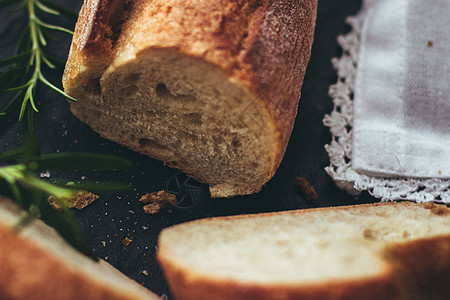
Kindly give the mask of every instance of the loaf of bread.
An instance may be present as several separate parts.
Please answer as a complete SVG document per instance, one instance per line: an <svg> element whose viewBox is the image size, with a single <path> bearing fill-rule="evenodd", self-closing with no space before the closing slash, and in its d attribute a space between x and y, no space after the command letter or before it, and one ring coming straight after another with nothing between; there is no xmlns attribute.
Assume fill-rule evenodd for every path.
<svg viewBox="0 0 450 300"><path fill-rule="evenodd" d="M79 253L70 246L51 228L38 219L18 233L13 227L18 221L21 215L20 211L14 203L0 196L0 300L105 300L129 300L160 299L159 297L134 281L130 279L106 262L101 260L97 262Z"/></svg>
<svg viewBox="0 0 450 300"><path fill-rule="evenodd" d="M253 215L246 215L198 220L166 229L160 234L157 255L176 299L234 299L315 299L319 300L336 299L374 300L401 299L450 299L450 209L443 205L432 204L388 203L345 207L312 209Z"/></svg>
<svg viewBox="0 0 450 300"><path fill-rule="evenodd" d="M275 173L283 157L297 112L303 78L310 55L316 16L317 0L154 0L85 0L78 21L63 79L64 90L79 101L71 105L72 113L103 136L180 169L200 181L209 183L212 197L228 197L258 192Z"/></svg>

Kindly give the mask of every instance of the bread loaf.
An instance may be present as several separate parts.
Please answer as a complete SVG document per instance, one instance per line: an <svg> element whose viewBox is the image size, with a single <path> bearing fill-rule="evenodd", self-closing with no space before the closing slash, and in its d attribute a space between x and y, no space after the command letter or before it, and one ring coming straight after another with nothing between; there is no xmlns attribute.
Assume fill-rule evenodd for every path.
<svg viewBox="0 0 450 300"><path fill-rule="evenodd" d="M86 0L80 13L63 79L64 90L79 101L71 105L72 113L103 136L139 152L147 154L208 184L213 197L228 197L258 192L275 173L282 159L294 124L303 78L310 55L316 16L317 0L185 0Z"/></svg>
<svg viewBox="0 0 450 300"><path fill-rule="evenodd" d="M12 228L20 220L21 213L15 204L0 196L0 299L5 300L103 300L143 300L160 299L158 296L124 275L105 261L96 262L76 251L69 245L51 228L38 220L34 221L20 232Z"/></svg>
<svg viewBox="0 0 450 300"><path fill-rule="evenodd" d="M450 210L445 205L402 203L389 203L333 208L324 208L198 220L163 230L159 239L157 255L164 270L173 294L177 300L206 299L250 299L315 299L319 300L335 299L382 300L393 299L448 299L450 292Z"/></svg>

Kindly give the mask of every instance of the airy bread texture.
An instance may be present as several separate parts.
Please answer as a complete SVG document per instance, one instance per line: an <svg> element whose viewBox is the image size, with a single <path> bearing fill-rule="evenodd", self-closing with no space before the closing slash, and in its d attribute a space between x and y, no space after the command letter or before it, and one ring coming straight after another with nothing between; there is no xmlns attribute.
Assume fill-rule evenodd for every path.
<svg viewBox="0 0 450 300"><path fill-rule="evenodd" d="M443 299L447 299L450 294L450 208L432 204L424 205L409 203L388 203L345 207L302 210L274 213L205 219L182 224L164 230L160 235L157 256L164 270L173 293L177 299Z"/></svg>
<svg viewBox="0 0 450 300"><path fill-rule="evenodd" d="M128 300L161 299L139 284L127 277L103 260L96 262L76 251L69 245L51 228L38 220L34 221L19 232L13 229L13 225L17 224L21 214L16 205L9 200L0 197L0 299L11 300L47 300L51 299L66 300Z"/></svg>
<svg viewBox="0 0 450 300"><path fill-rule="evenodd" d="M74 115L105 137L178 168L200 181L209 183L212 197L230 197L258 192L275 173L283 157L294 123L303 79L310 54L316 17L317 0L250 0L222 0L218 1L200 0L177 1L173 0L86 0L80 13L63 79L64 90L79 101L70 106Z"/></svg>

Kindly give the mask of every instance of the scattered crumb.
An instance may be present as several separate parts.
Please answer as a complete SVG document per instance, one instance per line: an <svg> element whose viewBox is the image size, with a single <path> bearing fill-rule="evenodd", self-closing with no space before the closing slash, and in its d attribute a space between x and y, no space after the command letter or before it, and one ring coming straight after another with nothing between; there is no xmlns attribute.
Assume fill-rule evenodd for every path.
<svg viewBox="0 0 450 300"><path fill-rule="evenodd" d="M143 209L146 214L155 214L159 213L159 211L163 208L160 204L156 203L152 203L144 206Z"/></svg>
<svg viewBox="0 0 450 300"><path fill-rule="evenodd" d="M50 172L48 171L40 173L40 178L50 178L51 176Z"/></svg>
<svg viewBox="0 0 450 300"><path fill-rule="evenodd" d="M162 190L161 191L150 193L148 193L142 196L139 201L145 203L145 204L152 203L168 203L166 202L176 203L176 196L173 194L168 193Z"/></svg>
<svg viewBox="0 0 450 300"><path fill-rule="evenodd" d="M317 201L319 197L319 196L312 185L304 178L302 177L296 177L296 181L301 191L302 196L307 200L310 201Z"/></svg>
<svg viewBox="0 0 450 300"><path fill-rule="evenodd" d="M142 226L143 231L144 230L148 230L149 227L147 226Z"/></svg>
<svg viewBox="0 0 450 300"><path fill-rule="evenodd" d="M160 210L165 208L167 204L167 203L171 203L175 204L177 203L176 199L176 195L168 193L162 190L161 191L150 193L148 193L142 196L139 201L145 204L146 204L143 208L146 214L157 214Z"/></svg>
<svg viewBox="0 0 450 300"><path fill-rule="evenodd" d="M433 41L429 40L427 42L427 47L432 47L433 45Z"/></svg>
<svg viewBox="0 0 450 300"><path fill-rule="evenodd" d="M78 210L81 210L99 198L99 196L89 192L85 191L80 191L74 198L70 199L61 199L64 205L65 205L69 208L74 208ZM50 196L47 200L52 207L59 211L63 210L62 209L61 206L57 203L56 199L52 196Z"/></svg>
<svg viewBox="0 0 450 300"><path fill-rule="evenodd" d="M105 247L106 247L106 242L105 241L101 241L102 246Z"/></svg>
<svg viewBox="0 0 450 300"><path fill-rule="evenodd" d="M126 238L122 240L122 243L126 248L132 241L133 240L127 237Z"/></svg>
<svg viewBox="0 0 450 300"><path fill-rule="evenodd" d="M146 276L149 276L149 274L147 270L142 270L141 273L142 274Z"/></svg>

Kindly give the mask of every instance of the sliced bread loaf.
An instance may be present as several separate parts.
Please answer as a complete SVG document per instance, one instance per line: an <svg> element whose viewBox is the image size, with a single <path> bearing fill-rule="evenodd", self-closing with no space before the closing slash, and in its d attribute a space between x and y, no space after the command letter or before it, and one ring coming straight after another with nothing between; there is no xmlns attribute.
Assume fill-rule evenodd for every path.
<svg viewBox="0 0 450 300"><path fill-rule="evenodd" d="M178 168L195 178L210 185L212 197L228 197L258 192L275 173L282 159L294 124L303 78L310 55L316 16L317 0L253 0L249 1L169 0L158 1L136 0L86 0L80 13L63 79L64 91L79 100L70 106L74 115L105 137L163 161L170 166Z"/></svg>
<svg viewBox="0 0 450 300"><path fill-rule="evenodd" d="M183 224L166 229L160 235L157 255L176 299L443 299L448 299L450 291L450 210L446 207L433 204L389 203L379 204L302 210L274 213L205 219Z"/></svg>
<svg viewBox="0 0 450 300"><path fill-rule="evenodd" d="M18 233L13 227L19 219L21 214L16 205L10 201L0 196L0 299L11 300L49 300L53 299L62 300L129 300L160 299L158 296L124 275L105 261L101 260L97 262L79 253L70 246L51 228L38 219Z"/></svg>

